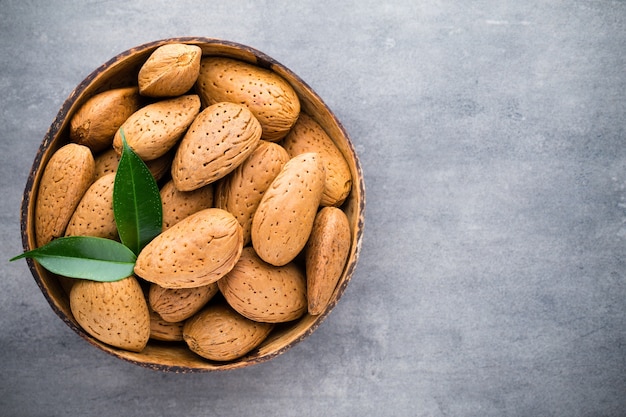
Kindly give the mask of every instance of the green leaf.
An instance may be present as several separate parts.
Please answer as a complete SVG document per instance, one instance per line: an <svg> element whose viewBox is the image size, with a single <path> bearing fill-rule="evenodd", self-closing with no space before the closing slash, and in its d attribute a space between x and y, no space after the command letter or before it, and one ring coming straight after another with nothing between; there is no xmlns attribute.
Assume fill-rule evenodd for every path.
<svg viewBox="0 0 626 417"><path fill-rule="evenodd" d="M132 275L136 257L131 250L119 242L105 238L81 236L72 236L56 239L41 247L24 253L13 258L9 261L25 258L32 258L36 260L45 268L51 272L68 277L86 279L97 281L116 281Z"/></svg>
<svg viewBox="0 0 626 417"><path fill-rule="evenodd" d="M127 144L123 130L121 130L123 149L117 170L114 184L113 199L114 216L121 241L137 255L149 242L162 231L162 204L157 183L144 162Z"/></svg>

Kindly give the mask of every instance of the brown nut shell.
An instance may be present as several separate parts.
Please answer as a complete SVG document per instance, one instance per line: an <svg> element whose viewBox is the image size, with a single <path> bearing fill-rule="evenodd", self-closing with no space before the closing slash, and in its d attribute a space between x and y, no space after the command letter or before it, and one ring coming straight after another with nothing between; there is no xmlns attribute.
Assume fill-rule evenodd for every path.
<svg viewBox="0 0 626 417"><path fill-rule="evenodd" d="M230 173L247 158L257 145L261 136L261 127L259 123L248 109L238 104L222 102L205 108L196 118L181 141L173 161L171 173L176 188L182 191L191 191L212 183Z"/></svg>
<svg viewBox="0 0 626 417"><path fill-rule="evenodd" d="M191 94L155 102L144 107L134 113L126 120L115 134L113 141L113 146L117 153L121 155L122 147L122 139L120 130L123 130L127 143L143 161L149 161L162 156L175 146L191 124L200 110L200 100L198 96Z"/></svg>
<svg viewBox="0 0 626 417"><path fill-rule="evenodd" d="M181 95L187 92L192 88L198 77L202 52L201 48L195 45L173 43L158 47L149 57L139 70L138 79L139 90L142 95L152 97L172 97Z"/></svg>
<svg viewBox="0 0 626 417"><path fill-rule="evenodd" d="M246 247L234 268L224 277L218 281L219 289L230 306L244 316L252 320L271 323L279 323L291 321L299 318L307 311L306 286L306 279L304 274L294 262L279 267L268 264L258 257L252 247Z"/></svg>
<svg viewBox="0 0 626 417"><path fill-rule="evenodd" d="M210 306L186 321L183 330L183 337L190 349L197 354L207 359L217 361L228 361L244 356L260 344L268 335L273 328L273 324L255 322L242 316L225 304L221 303Z"/></svg>
<svg viewBox="0 0 626 417"><path fill-rule="evenodd" d="M115 133L126 120L141 107L141 99L137 87L124 87L105 91L92 97L83 104L73 116L70 121L70 128L69 133L71 141L88 147L95 153L103 150L111 146Z"/></svg>
<svg viewBox="0 0 626 417"><path fill-rule="evenodd" d="M312 118L306 114L302 113L293 128L283 141L282 144L291 157L308 152L314 152L318 153L324 165L326 173L325 186L320 204L324 206L341 206L351 191L352 179L350 168L342 153L320 125Z"/></svg>
<svg viewBox="0 0 626 417"><path fill-rule="evenodd" d="M115 150L111 147L95 156L95 179L100 178L105 175L116 172L120 157Z"/></svg>
<svg viewBox="0 0 626 417"><path fill-rule="evenodd" d="M213 185L211 184L192 191L180 191L175 187L174 182L170 180L161 188L160 193L162 204L163 226L163 231L168 229L186 217L201 210L213 207Z"/></svg>
<svg viewBox="0 0 626 417"><path fill-rule="evenodd" d="M172 162L175 151L173 149L165 154L155 159L144 161L149 170L156 181L159 181L167 175L170 171Z"/></svg>
<svg viewBox="0 0 626 417"><path fill-rule="evenodd" d="M158 313L150 310L150 339L169 342L178 342L183 341L183 332L184 322L168 322L161 318Z"/></svg>
<svg viewBox="0 0 626 417"><path fill-rule="evenodd" d="M138 255L134 269L136 274L142 278L166 288L192 288L210 284L216 281L232 269L239 258L243 245L243 239L241 227L233 215L223 210L215 208L209 208L190 215L153 239Z"/></svg>
<svg viewBox="0 0 626 417"><path fill-rule="evenodd" d="M200 287L190 288L168 289L153 283L149 287L148 298L150 306L164 321L171 322L179 322L185 320L203 308L208 301L218 292L217 282Z"/></svg>
<svg viewBox="0 0 626 417"><path fill-rule="evenodd" d="M38 191L35 209L35 228L37 245L42 246L54 239L63 236L68 223L82 197L94 180L95 170L95 162L91 152L86 146L70 143L57 150L50 159L43 172Z"/></svg>
<svg viewBox="0 0 626 417"><path fill-rule="evenodd" d="M329 301L344 268L349 254L351 238L349 222L345 213L337 207L324 207L317 214L310 237L306 247L305 256L307 287L308 310L311 315L317 315L323 312Z"/></svg>
<svg viewBox="0 0 626 417"><path fill-rule="evenodd" d="M244 246L251 242L251 229L253 217L263 195L290 157L283 147L273 142L261 141L249 157L230 174L217 183L215 194L215 205L232 213L242 226L244 239Z"/></svg>
<svg viewBox="0 0 626 417"><path fill-rule="evenodd" d="M102 342L112 346L131 351L140 352L146 345L150 335L150 315L147 303L141 288L136 278L131 276L121 280L112 282L101 282L85 280L78 280L72 287L70 291L70 306L73 316L81 327L92 336Z"/></svg>
<svg viewBox="0 0 626 417"><path fill-rule="evenodd" d="M235 59L222 57L206 57L201 60L200 71L196 85L196 89L201 97L204 105L210 105L219 102L225 101L245 104L259 121L263 130L263 140L278 141L286 135L296 121L300 112L300 104L297 94L288 82L276 73Z"/></svg>
<svg viewBox="0 0 626 417"><path fill-rule="evenodd" d="M115 178L115 174L107 174L94 182L88 189L83 196L79 204L74 212L66 229L65 236L89 236L118 240L118 234L113 209L113 190Z"/></svg>
<svg viewBox="0 0 626 417"><path fill-rule="evenodd" d="M253 218L251 232L252 244L259 257L270 264L278 266L284 265L293 260L304 247L309 237L317 211L324 187L325 173L321 158L315 153L305 153L294 157L286 163L263 196Z"/></svg>
<svg viewBox="0 0 626 417"><path fill-rule="evenodd" d="M95 168L96 172L95 177L97 179L107 174L116 172L120 157L120 156L113 147L95 156ZM166 173L170 171L173 152L171 151L162 156L153 160L145 161L146 165L157 182L158 181L163 178Z"/></svg>

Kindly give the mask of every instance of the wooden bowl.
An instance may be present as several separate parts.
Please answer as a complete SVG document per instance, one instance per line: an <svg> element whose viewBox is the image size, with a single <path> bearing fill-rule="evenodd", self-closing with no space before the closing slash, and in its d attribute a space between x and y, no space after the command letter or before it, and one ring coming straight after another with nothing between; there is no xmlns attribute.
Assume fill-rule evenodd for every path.
<svg viewBox="0 0 626 417"><path fill-rule="evenodd" d="M212 362L195 355L183 344L168 344L151 340L142 352L136 353L114 348L93 338L82 329L72 315L67 294L58 276L52 274L30 259L27 262L33 276L54 312L72 329L91 344L120 359L148 368L172 372L205 372L241 368L269 360L279 355L312 333L328 315L343 294L354 272L361 246L365 203L364 184L360 164L352 143L342 125L322 100L309 86L290 70L265 54L252 48L232 42L209 38L182 37L166 39L144 44L121 53L98 68L82 81L65 101L45 136L36 156L25 188L21 209L21 231L24 251L35 248L34 208L37 191L44 168L53 153L68 141L69 122L72 116L86 100L100 92L117 87L136 85L138 71L141 65L157 47L170 43L184 43L198 45L205 55L217 55L239 59L276 72L291 84L299 96L302 110L308 113L321 125L343 153L352 171L353 185L351 193L342 207L348 216L352 232L351 248L348 261L330 302L324 312L317 316L306 315L297 321L278 326L262 344L244 357L225 363Z"/></svg>

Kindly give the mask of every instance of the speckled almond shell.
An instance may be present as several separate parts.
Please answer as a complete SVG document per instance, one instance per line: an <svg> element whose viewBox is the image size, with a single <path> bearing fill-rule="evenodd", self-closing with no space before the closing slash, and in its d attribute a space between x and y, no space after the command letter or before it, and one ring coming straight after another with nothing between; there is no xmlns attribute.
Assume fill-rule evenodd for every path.
<svg viewBox="0 0 626 417"><path fill-rule="evenodd" d="M107 174L94 182L85 193L70 220L65 233L66 236L90 236L106 238L115 240L119 239L113 209L113 191L115 178L115 174Z"/></svg>
<svg viewBox="0 0 626 417"><path fill-rule="evenodd" d="M251 247L245 247L236 265L225 277L218 281L219 289L230 306L244 316L252 320L271 323L279 323L291 321L299 318L307 311L306 286L306 279L302 270L294 262L279 267L271 265L260 259Z"/></svg>
<svg viewBox="0 0 626 417"><path fill-rule="evenodd" d="M95 158L95 178L97 179L107 174L116 172L120 157L117 153L115 149L112 147L100 153ZM165 174L169 172L174 153L171 151L160 157L149 161L144 161L157 182L158 181L163 178Z"/></svg>
<svg viewBox="0 0 626 417"><path fill-rule="evenodd" d="M201 210L213 207L213 185L209 184L196 190L186 192L178 190L171 180L164 184L160 191L162 203L163 225L163 231L168 229L186 217Z"/></svg>
<svg viewBox="0 0 626 417"><path fill-rule="evenodd" d="M230 174L217 183L215 193L215 205L232 213L242 226L245 246L251 242L251 233L252 219L263 195L290 157L283 147L273 142L261 141L249 157Z"/></svg>
<svg viewBox="0 0 626 417"><path fill-rule="evenodd" d="M68 223L76 208L86 191L94 181L95 173L95 162L91 152L86 146L70 143L57 150L50 159L43 172L38 191L35 209L35 229L37 246L42 246L54 239L63 236Z"/></svg>
<svg viewBox="0 0 626 417"><path fill-rule="evenodd" d="M181 95L189 91L195 83L199 73L202 50L199 46L176 43L159 46L140 68L138 75L139 90L142 95L152 97L172 97Z"/></svg>
<svg viewBox="0 0 626 417"><path fill-rule="evenodd" d="M164 155L177 144L200 111L200 100L197 95L191 94L174 98L161 100L146 106L131 115L120 127L124 132L127 143L142 160L149 161ZM121 130L117 130L113 140L113 146L117 153L121 154L122 149Z"/></svg>
<svg viewBox="0 0 626 417"><path fill-rule="evenodd" d="M149 306L164 320L168 322L178 322L183 321L190 317L204 307L207 302L218 292L218 288L217 283L214 283L194 288L186 288L172 289L164 288L154 283L150 285L148 294Z"/></svg>
<svg viewBox="0 0 626 417"><path fill-rule="evenodd" d="M141 107L142 101L137 87L124 87L105 91L92 97L81 106L71 119L69 133L71 141L87 146L95 153L110 147L117 129L134 113Z"/></svg>
<svg viewBox="0 0 626 417"><path fill-rule="evenodd" d="M223 101L245 104L259 121L263 129L263 140L277 141L283 138L295 123L300 112L300 103L296 93L289 83L276 73L242 61L223 57L206 57L201 60L200 71L196 85L196 90L201 97L203 104L208 105Z"/></svg>
<svg viewBox="0 0 626 417"><path fill-rule="evenodd" d="M120 157L115 150L111 147L95 156L95 178L97 179L108 174L116 172Z"/></svg>
<svg viewBox="0 0 626 417"><path fill-rule="evenodd" d="M169 342L178 342L183 341L183 332L184 322L170 322L166 321L159 316L159 314L154 311L150 310L150 339Z"/></svg>
<svg viewBox="0 0 626 417"><path fill-rule="evenodd" d="M282 144L291 157L304 153L311 152L318 153L324 164L326 173L325 186L320 204L324 206L341 206L351 191L352 179L349 165L342 154L333 141L316 121L303 112L291 131L282 142Z"/></svg>
<svg viewBox="0 0 626 417"><path fill-rule="evenodd" d="M73 316L81 327L92 336L104 343L123 349L136 352L142 351L148 341L150 333L150 316L148 306L141 288L136 278L131 276L121 280L112 282L101 282L86 280L78 280L72 287L70 291L70 306Z"/></svg>
<svg viewBox="0 0 626 417"><path fill-rule="evenodd" d="M264 261L277 266L284 265L293 260L304 247L309 237L319 205L324 187L325 173L322 161L317 153L305 153L294 157L285 164L264 195L254 215L251 230L252 243L257 253Z"/></svg>
<svg viewBox="0 0 626 417"><path fill-rule="evenodd" d="M166 288L192 288L210 284L216 281L232 269L239 258L243 245L243 239L241 227L233 215L223 210L215 208L210 208L198 212L189 216L156 237L139 253L134 269L136 274L142 278Z"/></svg>
<svg viewBox="0 0 626 417"><path fill-rule="evenodd" d="M269 334L273 327L273 324L255 322L244 317L223 303L210 306L186 321L183 330L183 337L191 351L207 359L215 361L229 361L244 356L260 344Z"/></svg>
<svg viewBox="0 0 626 417"><path fill-rule="evenodd" d="M248 109L238 104L222 102L207 107L198 115L181 141L173 161L171 173L176 188L182 191L191 191L212 183L227 175L246 159L258 144L261 136L261 125Z"/></svg>
<svg viewBox="0 0 626 417"><path fill-rule="evenodd" d="M167 174L169 174L171 167L172 161L175 153L174 148L165 154L155 159L144 161L146 165L156 181L160 181Z"/></svg>
<svg viewBox="0 0 626 417"><path fill-rule="evenodd" d="M323 312L329 301L345 266L350 251L351 233L348 218L343 211L335 207L324 207L317 214L310 237L306 247L305 258L307 285L308 312L312 315L317 315Z"/></svg>

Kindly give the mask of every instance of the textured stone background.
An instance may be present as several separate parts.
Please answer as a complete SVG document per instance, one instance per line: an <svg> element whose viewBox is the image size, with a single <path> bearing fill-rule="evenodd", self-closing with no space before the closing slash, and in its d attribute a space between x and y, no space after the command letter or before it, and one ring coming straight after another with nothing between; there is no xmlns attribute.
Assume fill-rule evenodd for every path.
<svg viewBox="0 0 626 417"><path fill-rule="evenodd" d="M93 1L89 2L4 0L0 2L0 148L2 277L0 287L0 414L8 416L209 416L622 416L626 414L626 219L626 3L622 1L497 1L246 1ZM84 77L112 56L141 43L174 36L204 36L228 39L257 48L291 68L315 89L345 124L361 157L367 188L366 227L359 268L340 303L315 334L274 360L248 369L219 374L179 375L149 371L110 357L81 340L50 310L23 261L10 264L5 260L21 251L18 214L22 191L36 150L63 101Z"/></svg>

